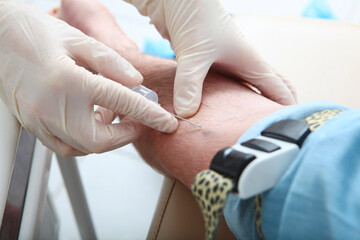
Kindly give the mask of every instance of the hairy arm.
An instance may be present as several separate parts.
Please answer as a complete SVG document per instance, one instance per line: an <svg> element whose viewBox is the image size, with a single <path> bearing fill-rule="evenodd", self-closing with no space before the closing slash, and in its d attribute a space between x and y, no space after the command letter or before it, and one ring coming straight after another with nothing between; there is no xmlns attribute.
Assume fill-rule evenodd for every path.
<svg viewBox="0 0 360 240"><path fill-rule="evenodd" d="M233 145L237 140L250 126L263 117L283 107L259 95L235 80L211 71L207 76L204 84L203 97L201 107L197 114L188 120L201 125L201 129L180 120L177 132L173 134L163 134L146 127L141 136L134 144L136 148L142 156L149 164L163 173L176 178L189 187L197 173L209 167L210 162L217 151L223 147ZM173 83L176 67L176 62L134 52L125 57L144 75L144 85L158 93L160 106L173 113Z"/></svg>

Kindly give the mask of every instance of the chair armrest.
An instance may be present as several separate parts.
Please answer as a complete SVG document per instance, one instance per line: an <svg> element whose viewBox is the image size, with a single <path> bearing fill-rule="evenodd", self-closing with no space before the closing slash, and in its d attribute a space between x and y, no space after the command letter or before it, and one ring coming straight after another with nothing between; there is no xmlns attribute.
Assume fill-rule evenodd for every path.
<svg viewBox="0 0 360 240"><path fill-rule="evenodd" d="M14 116L10 113L5 105L0 98L0 152L1 156L0 167L0 224L1 224L7 197L8 190L13 166L14 163L17 146L20 130L20 125Z"/></svg>
<svg viewBox="0 0 360 240"><path fill-rule="evenodd" d="M147 240L166 240L171 239L175 240L190 239L204 239L205 235L205 225L199 208L197 203L193 197L191 191L178 181L171 178L165 177L155 213L153 219L147 238ZM234 240L236 239L228 228L224 219L222 219L216 239L219 240Z"/></svg>

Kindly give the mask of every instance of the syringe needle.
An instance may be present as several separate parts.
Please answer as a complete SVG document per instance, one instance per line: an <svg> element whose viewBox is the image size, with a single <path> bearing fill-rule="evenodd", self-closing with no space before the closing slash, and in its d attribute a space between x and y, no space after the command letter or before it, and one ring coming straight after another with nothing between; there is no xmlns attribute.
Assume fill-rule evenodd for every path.
<svg viewBox="0 0 360 240"><path fill-rule="evenodd" d="M176 115L172 113L169 113L172 115L177 118L182 120L193 125L197 127L202 128L202 126L192 122L186 119Z"/></svg>

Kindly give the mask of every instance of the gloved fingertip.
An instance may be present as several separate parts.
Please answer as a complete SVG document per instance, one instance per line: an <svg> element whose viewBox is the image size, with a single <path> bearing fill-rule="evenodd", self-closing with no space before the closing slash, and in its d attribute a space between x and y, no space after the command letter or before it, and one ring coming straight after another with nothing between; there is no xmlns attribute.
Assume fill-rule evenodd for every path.
<svg viewBox="0 0 360 240"><path fill-rule="evenodd" d="M176 98L175 97L174 104L174 108L175 112L178 116L185 117L183 118L191 117L196 114L197 110L198 111L200 105L200 101L199 104L197 101L187 102L182 101Z"/></svg>
<svg viewBox="0 0 360 240"><path fill-rule="evenodd" d="M143 77L139 71L129 62L121 57L120 56L117 60L117 67L115 68L123 70L122 71L122 74L118 74L119 80L120 83L128 85L140 85L143 81Z"/></svg>
<svg viewBox="0 0 360 240"><path fill-rule="evenodd" d="M293 95L289 94L285 94L284 93L280 94L271 96L268 97L279 104L286 106L293 105L297 103L296 99Z"/></svg>
<svg viewBox="0 0 360 240"><path fill-rule="evenodd" d="M172 120L171 118L169 126L166 132L169 133L173 133L177 130L178 126L179 126L178 121L175 117L172 117Z"/></svg>
<svg viewBox="0 0 360 240"><path fill-rule="evenodd" d="M291 97L284 99L283 105L287 105L286 106L297 104L297 99L294 97Z"/></svg>
<svg viewBox="0 0 360 240"><path fill-rule="evenodd" d="M141 85L143 81L143 77L141 74L141 73L131 66L127 69L125 70L124 75L123 77L117 80L119 82L124 85L128 86L132 86Z"/></svg>
<svg viewBox="0 0 360 240"><path fill-rule="evenodd" d="M194 115L198 110L201 102L202 92L202 85L200 86L197 84L189 84L184 87L175 90L174 97L174 109L177 115L181 116L182 117L190 117Z"/></svg>
<svg viewBox="0 0 360 240"><path fill-rule="evenodd" d="M102 115L98 112L95 112L94 114L94 118L98 121L102 123L104 122L103 119Z"/></svg>
<svg viewBox="0 0 360 240"><path fill-rule="evenodd" d="M179 126L178 121L175 117L170 114L169 114L165 117L167 117L167 120L163 121L160 125L161 126L156 127L157 130L166 133L173 133L177 130L178 126Z"/></svg>
<svg viewBox="0 0 360 240"><path fill-rule="evenodd" d="M131 77L134 81L134 85L138 85L142 84L143 80L143 77L140 72L135 69L134 70Z"/></svg>
<svg viewBox="0 0 360 240"><path fill-rule="evenodd" d="M192 108L178 107L174 107L176 114L181 117L186 118L191 117L196 114L197 110L199 109L195 108L190 109Z"/></svg>

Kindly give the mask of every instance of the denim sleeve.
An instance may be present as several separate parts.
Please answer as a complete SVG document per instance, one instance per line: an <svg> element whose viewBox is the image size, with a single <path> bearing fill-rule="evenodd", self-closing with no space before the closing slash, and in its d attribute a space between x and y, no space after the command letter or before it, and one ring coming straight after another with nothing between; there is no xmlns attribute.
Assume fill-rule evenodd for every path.
<svg viewBox="0 0 360 240"><path fill-rule="evenodd" d="M276 186L263 194L262 211L262 230L266 239L357 239L360 234L360 130L360 110L348 110L331 119L322 127L310 135L304 143L300 153ZM232 194L229 198L224 211L227 223L238 239L258 239L254 222L254 210L253 199L241 200ZM262 129L276 121L298 115L292 118L302 119L301 114L310 115L315 111L338 108L343 110L343 107L319 102L301 105L275 114L254 125L240 140L257 136Z"/></svg>

